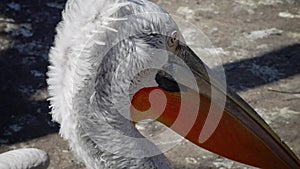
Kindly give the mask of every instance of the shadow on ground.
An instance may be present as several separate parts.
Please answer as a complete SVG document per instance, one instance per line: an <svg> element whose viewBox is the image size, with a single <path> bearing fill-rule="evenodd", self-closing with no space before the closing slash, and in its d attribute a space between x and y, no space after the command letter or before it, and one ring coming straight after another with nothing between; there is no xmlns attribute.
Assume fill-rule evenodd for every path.
<svg viewBox="0 0 300 169"><path fill-rule="evenodd" d="M46 135L50 133L54 133L58 131L58 125L52 122L49 113L49 104L46 100L47 94L46 76L48 61L48 51L54 39L56 25L61 19L61 8L63 8L65 1L59 0L53 1L49 0L41 1L34 1L24 0L16 1L2 0L0 3L0 50L6 45L5 42L8 42L8 48L0 51L0 112L1 116L0 121L0 145L12 144L17 142L21 142ZM61 4L61 6L55 6L55 4Z"/></svg>
<svg viewBox="0 0 300 169"><path fill-rule="evenodd" d="M283 48L266 53L260 56L257 56L250 59L246 59L223 65L226 74L227 84L238 92L264 85L275 82L279 80L287 78L296 75L300 73L300 44L292 44L292 45L284 47Z"/></svg>

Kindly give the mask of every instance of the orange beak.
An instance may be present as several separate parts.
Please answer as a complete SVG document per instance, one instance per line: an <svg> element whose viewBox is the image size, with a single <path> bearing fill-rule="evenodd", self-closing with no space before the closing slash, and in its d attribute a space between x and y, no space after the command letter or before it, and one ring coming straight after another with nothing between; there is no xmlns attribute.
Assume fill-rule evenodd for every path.
<svg viewBox="0 0 300 169"><path fill-rule="evenodd" d="M209 91L203 91L197 92L187 87L182 91L168 91L160 87L151 87L139 90L132 98L131 115L133 121L137 122L146 119L155 119L164 124L193 143L212 152L236 161L260 168L273 169L296 169L300 168L300 163L297 157L280 139L272 130L257 114L248 104L235 94L229 91L224 93L226 100L225 109L212 101ZM190 66L197 80L198 84L203 83L207 75L203 76L204 73L194 66ZM214 111L220 111L221 114L213 115ZM196 63L203 63L196 59ZM196 114L191 113L196 109ZM212 89L214 86L210 84ZM209 90L209 86L205 89Z"/></svg>

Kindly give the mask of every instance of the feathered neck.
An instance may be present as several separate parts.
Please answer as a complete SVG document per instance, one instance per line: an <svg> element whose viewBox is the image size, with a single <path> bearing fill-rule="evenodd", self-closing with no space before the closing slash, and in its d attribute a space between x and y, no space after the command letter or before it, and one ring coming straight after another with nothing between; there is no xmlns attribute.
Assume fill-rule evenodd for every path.
<svg viewBox="0 0 300 169"><path fill-rule="evenodd" d="M135 129L130 121L120 116L117 109L114 98L120 98L120 91L125 90L121 87L133 76L134 72L129 72L119 79L114 79L120 65L133 67L139 65L147 64L147 59L136 55L136 48L133 39L129 38L132 34L136 34L141 29L141 24L148 24L144 22L140 23L133 22L124 17L132 14L162 9L148 1L125 1L85 0L69 0L63 13L63 20L57 27L57 34L53 48L51 48L49 57L50 63L48 75L49 93L53 119L61 124L60 134L69 141L71 147L77 155L79 159L83 160L89 168L109 167L120 168L128 166L135 168L170 168L170 165L163 155L158 155L153 157L137 158L125 157L131 153L142 154L151 151L158 151L156 147L148 141L142 143L138 141L129 139L121 139L120 134L133 137L142 137ZM116 140L115 144L110 144L109 140ZM130 32L133 27L137 32ZM144 9L147 4L150 9ZM120 55L127 56L120 59Z"/></svg>

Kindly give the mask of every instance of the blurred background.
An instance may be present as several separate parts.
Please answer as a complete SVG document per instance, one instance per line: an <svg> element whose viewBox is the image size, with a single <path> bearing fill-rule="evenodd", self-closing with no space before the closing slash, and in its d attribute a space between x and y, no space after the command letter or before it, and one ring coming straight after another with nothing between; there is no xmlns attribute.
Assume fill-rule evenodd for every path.
<svg viewBox="0 0 300 169"><path fill-rule="evenodd" d="M200 0L171 0L167 1L152 0L172 14L187 20L201 30L210 40L216 53L223 62L215 67L224 66L228 85L241 95L266 121L293 150L300 157L300 135L299 131L300 125L300 0ZM48 52L54 40L56 24L61 20L61 13L65 4L66 0L1 0L0 5L0 153L5 151L23 147L35 147L43 149L49 153L51 160L49 168L84 168L84 165L77 161L69 149L67 143L61 139L58 133L59 125L51 121L49 105L47 92L46 75L48 63ZM251 168L205 151L196 147L187 141L181 141L178 145L166 153L176 168ZM197 39L192 39L194 33L188 31L186 39L197 43Z"/></svg>

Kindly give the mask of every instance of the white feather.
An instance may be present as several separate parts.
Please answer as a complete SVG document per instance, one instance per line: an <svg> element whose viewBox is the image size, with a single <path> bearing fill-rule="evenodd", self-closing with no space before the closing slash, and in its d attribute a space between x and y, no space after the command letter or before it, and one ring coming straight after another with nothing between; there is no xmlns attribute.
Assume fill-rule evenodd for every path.
<svg viewBox="0 0 300 169"><path fill-rule="evenodd" d="M53 119L61 124L60 133L63 137L69 141L70 146L80 160L84 161L88 168L125 168L129 167L134 168L170 168L170 164L163 155L144 158L130 158L117 154L113 154L105 150L105 146L111 146L105 140L109 140L116 141L117 145L110 147L117 152L129 155L134 147L137 152L152 151L137 142L133 142L129 141L125 142L116 134L112 131L112 125L129 132L134 136L142 137L133 127L132 123L120 120L118 115L111 110L106 105L111 103L122 107L123 103L119 102L117 98L122 98L126 92L123 87L130 82L130 78L133 78L136 69L148 63L150 59L143 41L136 41L140 44L135 44L132 39L128 40L124 43L119 43L124 38L143 32L143 28L148 28L155 32L167 33L166 32L171 19L167 16L161 18L161 15L149 14L149 12L159 12L166 13L160 7L148 1L130 0L121 2L117 0L69 0L63 13L63 21L57 26L57 33L54 44L50 51L49 57L50 63L47 80ZM99 65L107 52L119 52L116 54L112 53L111 59L122 63L120 71L130 67L129 71L121 71L123 76L114 76L113 72L107 72L107 76L111 75L113 79L99 79L98 70ZM112 90L111 97L101 97L102 100L96 100L95 92L96 84L99 80L110 82L112 80L112 84L118 88ZM126 17L127 13L120 13L120 11L129 11L133 14L143 13L139 19ZM108 71L115 65L111 61L99 68ZM107 93L107 88L100 86L99 92ZM111 51L111 47L119 46L119 51ZM103 114L107 114L107 117L103 118ZM107 120L112 122L107 125ZM122 149L125 145L128 149ZM164 25L160 22L164 20ZM153 20L153 24L148 22ZM140 52L139 56L135 52Z"/></svg>
<svg viewBox="0 0 300 169"><path fill-rule="evenodd" d="M48 154L44 151L38 149L32 148L23 148L25 149L21 149L13 150L0 154L0 168L3 169L45 169L48 167L50 159L49 158Z"/></svg>

